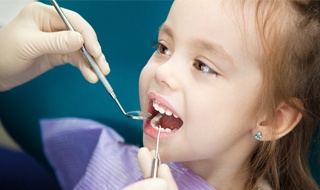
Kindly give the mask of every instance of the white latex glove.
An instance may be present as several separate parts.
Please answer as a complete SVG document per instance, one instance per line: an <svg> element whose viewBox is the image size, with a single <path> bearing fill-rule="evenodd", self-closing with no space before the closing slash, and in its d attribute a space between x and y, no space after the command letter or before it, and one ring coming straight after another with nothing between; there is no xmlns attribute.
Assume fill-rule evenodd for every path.
<svg viewBox="0 0 320 190"><path fill-rule="evenodd" d="M77 32L67 31L67 27L58 14L54 7L37 2L33 2L27 6L9 23L0 30L0 91L8 90L32 79L54 67L66 63L70 63L80 69L83 75L89 82L93 83L97 82L98 78L82 55L79 50L84 43L88 51L96 61L104 74L107 75L110 71L109 66L103 55L94 30L80 15L72 11L64 9L63 10L71 24Z"/></svg>
<svg viewBox="0 0 320 190"><path fill-rule="evenodd" d="M141 170L143 175L146 179L135 183L129 186L122 190L151 190L149 189L156 190L178 190L178 188L171 173L170 168L165 164L161 164L158 170L158 178L154 179L150 178L152 165L152 161L154 153L154 151L149 151L147 148L143 147L144 148L140 148L138 155L138 159L140 167Z"/></svg>

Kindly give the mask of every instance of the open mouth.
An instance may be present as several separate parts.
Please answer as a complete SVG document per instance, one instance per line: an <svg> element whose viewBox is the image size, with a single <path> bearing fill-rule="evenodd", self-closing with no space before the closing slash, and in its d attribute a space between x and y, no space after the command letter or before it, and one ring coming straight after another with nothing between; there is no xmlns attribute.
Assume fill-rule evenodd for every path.
<svg viewBox="0 0 320 190"><path fill-rule="evenodd" d="M169 109L163 105L156 101L152 101L152 111L149 113L152 113L152 117L150 121L150 125L154 128L158 130L159 130L160 127L161 132L174 132L178 130L182 126L183 122L178 116L178 115L174 113Z"/></svg>

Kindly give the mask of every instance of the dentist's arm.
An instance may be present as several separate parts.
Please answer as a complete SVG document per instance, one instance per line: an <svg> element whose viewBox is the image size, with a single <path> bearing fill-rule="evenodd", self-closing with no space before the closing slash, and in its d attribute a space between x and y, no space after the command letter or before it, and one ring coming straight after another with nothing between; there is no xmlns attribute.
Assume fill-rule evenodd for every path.
<svg viewBox="0 0 320 190"><path fill-rule="evenodd" d="M8 90L26 82L59 65L66 63L70 63L79 68L85 79L92 83L97 82L98 78L83 57L79 50L83 43L89 52L96 61L104 74L108 74L110 70L108 65L102 52L94 30L80 15L72 11L64 9L64 12L77 32L68 31L64 23L56 11L53 7L38 2L34 2L25 7L12 21L0 29L0 91Z"/></svg>

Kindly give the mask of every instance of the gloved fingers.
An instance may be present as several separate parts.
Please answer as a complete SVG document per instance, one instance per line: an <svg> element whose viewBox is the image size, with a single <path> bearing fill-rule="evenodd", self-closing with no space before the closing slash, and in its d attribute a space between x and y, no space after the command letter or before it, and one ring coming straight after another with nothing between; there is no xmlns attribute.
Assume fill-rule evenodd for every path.
<svg viewBox="0 0 320 190"><path fill-rule="evenodd" d="M82 36L77 32L65 31L59 31L61 32L47 33L42 32L38 34L38 39L33 41L34 45L33 49L38 49L38 55L47 54L53 54L51 53L62 54L71 53L79 50L82 46L83 40ZM85 77L89 82L94 83L97 81L97 77L92 77L93 72L90 68L89 63L88 64L83 55L78 55L72 63L80 68L82 72ZM109 74L110 70L109 66L105 58L104 54L100 54L100 57L94 57L97 64L104 75Z"/></svg>
<svg viewBox="0 0 320 190"><path fill-rule="evenodd" d="M139 149L138 156L138 162L144 178L148 178L147 179L143 181L147 181L149 177L149 181L150 179L152 165L152 161L154 156L154 150L150 151L145 147L143 147ZM170 168L165 164L160 164L159 168L158 169L158 178L155 179L164 179L165 185L166 183L166 188L164 189L171 190L178 190L178 188L170 170Z"/></svg>
<svg viewBox="0 0 320 190"><path fill-rule="evenodd" d="M79 68L83 75L86 79L88 81L91 83L96 83L98 80L98 78L91 66L84 57L80 51L76 51L78 52L71 54L71 59L69 62L73 65ZM110 71L108 63L107 63L104 55L103 54L97 59L95 59L96 63L104 75L106 75L110 73Z"/></svg>
<svg viewBox="0 0 320 190"><path fill-rule="evenodd" d="M96 34L94 30L89 23L84 20L79 14L72 11L66 10L65 12L68 17L69 20L73 27L74 27L75 31L79 32L83 37L84 39L84 45L89 53L92 57L97 58L101 56L102 52L101 47L98 41Z"/></svg>
<svg viewBox="0 0 320 190"><path fill-rule="evenodd" d="M98 77L92 69L87 63L80 63L78 66L78 67L80 70L82 74L87 81L91 83L96 83L98 81Z"/></svg>
<svg viewBox="0 0 320 190"><path fill-rule="evenodd" d="M32 2L19 13L24 15L20 17L22 17L34 23L39 30L47 32L54 32L64 30L69 30L68 28L58 13L54 6L50 5L48 5L38 2ZM87 21L77 13L74 11L60 7L68 20L74 29L76 31L82 34L85 31L90 30L91 34L89 35L93 34L93 36L89 38L97 40L96 35L93 29Z"/></svg>
<svg viewBox="0 0 320 190"><path fill-rule="evenodd" d="M98 41L97 36L94 30L89 23L84 20L79 14L71 11L66 10L66 14L68 14L68 18L73 27L74 27L75 31L79 32L83 37L84 39L84 45L91 56L95 58L99 58L102 54L101 46L100 45ZM78 21L81 20L81 22Z"/></svg>
<svg viewBox="0 0 320 190"><path fill-rule="evenodd" d="M48 5L38 2L32 2L19 13L24 15L20 17L23 18L27 19L31 22L35 24L36 28L37 28L42 31L49 32L54 32L64 30L68 30L67 26L66 25L61 18L56 10L53 6ZM65 12L69 12L69 9L68 11Z"/></svg>
<svg viewBox="0 0 320 190"><path fill-rule="evenodd" d="M151 190L149 189L156 190L171 190L169 189L168 189L167 182L165 180L158 178L154 179L148 179L142 180L133 184L130 185L123 189L124 190Z"/></svg>
<svg viewBox="0 0 320 190"><path fill-rule="evenodd" d="M87 81L91 83L95 83L99 80L97 76L91 68L83 58L81 53L79 52L75 52L77 53L69 54L62 54L50 55L43 57L43 56L38 59L34 64L40 65L40 69L38 69L40 73L38 75L56 66L61 65L67 63L69 63L79 69L81 73Z"/></svg>
<svg viewBox="0 0 320 190"><path fill-rule="evenodd" d="M36 38L30 41L26 49L31 50L30 55L32 57L36 57L45 54L55 54L56 59L52 60L51 63L54 66L63 64L68 62L75 66L77 66L80 70L85 79L91 83L96 83L98 80L98 78L94 72L89 64L79 50L81 48L83 41L82 36L78 32L64 31L51 33L39 32ZM103 73L103 74L107 75L110 71L108 63L106 61L105 57L102 53L99 58L94 58L99 67ZM64 56L69 54L72 53L72 54L68 56Z"/></svg>
<svg viewBox="0 0 320 190"><path fill-rule="evenodd" d="M68 62L73 65L77 67L80 71L86 80L91 83L95 83L98 81L98 77L97 76L89 64L84 57L80 51L78 51L74 53L69 55L68 60L64 60L67 62Z"/></svg>
<svg viewBox="0 0 320 190"><path fill-rule="evenodd" d="M110 70L109 66L103 53L102 52L101 47L97 39L96 33L89 23L85 20L77 13L76 12L65 9L63 9L64 12L69 21L72 25L75 30L81 34L84 41L84 45L86 49L89 53L95 60L104 75L105 75L109 74ZM80 68L83 68L82 72L88 81L94 83L97 81L97 77L92 77L92 74L88 71L86 66L82 65L81 66ZM61 18L60 19L62 22Z"/></svg>
<svg viewBox="0 0 320 190"><path fill-rule="evenodd" d="M105 57L104 54L101 54L101 56L97 58L95 58L95 60L101 70L104 75L108 75L110 72L110 68L108 62L107 62Z"/></svg>
<svg viewBox="0 0 320 190"><path fill-rule="evenodd" d="M33 51L36 57L44 54L66 54L74 52L79 50L84 42L82 37L80 33L76 32L68 31L60 31L58 32L40 32L33 34L37 37L30 39L28 50Z"/></svg>
<svg viewBox="0 0 320 190"><path fill-rule="evenodd" d="M168 190L178 190L178 189L177 185L172 175L170 168L166 164L162 164L159 166L158 173L158 178L162 178L163 179L167 182L168 188Z"/></svg>
<svg viewBox="0 0 320 190"><path fill-rule="evenodd" d="M22 10L20 14L22 14L21 18L27 19L29 22L33 22L36 27L41 31L48 32L55 32L63 30L68 30L66 25L61 18L53 6L49 6L38 2L33 2L35 3L30 3L27 7ZM83 36L84 44L89 53L96 59L100 57L102 53L100 45L97 39L96 33L89 23L77 13L73 11L66 9L62 8L62 9L75 31L79 32ZM26 20L23 22L27 22Z"/></svg>
<svg viewBox="0 0 320 190"><path fill-rule="evenodd" d="M102 52L101 47L98 41L95 31L87 21L77 13L73 11L66 9L62 8L63 11L75 31L79 32L83 37L85 46L90 55L95 58L99 58L101 56ZM48 24L43 24L42 26L45 32L47 30L55 31L59 31L67 28L65 24L58 14L54 7L52 5L50 8L50 12L52 12L52 16L48 19Z"/></svg>
<svg viewBox="0 0 320 190"><path fill-rule="evenodd" d="M101 47L97 39L96 33L89 23L85 20L77 13L73 11L67 9L61 8L69 21L73 27L75 31L79 32L82 36L82 40L80 37L81 44L85 46L90 55L95 59L102 72L106 75L110 72L109 66L102 52ZM41 3L32 3L29 5L34 7L33 14L32 12L33 17L40 17L37 19L42 21L35 23L41 31L48 32L54 32L64 30L68 30L65 23L63 21L53 6L45 5ZM51 46L61 50L63 47L67 49L69 45L73 47L69 50L72 51L74 46L75 47L81 48L76 40L76 36L69 36L65 34L64 38L60 37L55 40L57 44L55 46ZM67 46L64 42L72 43ZM62 46L59 48L59 44ZM33 18L33 20L38 20L36 19ZM47 14L49 12L52 14Z"/></svg>
<svg viewBox="0 0 320 190"><path fill-rule="evenodd" d="M143 147L139 149L138 156L138 162L142 173L145 179L146 178L150 178L152 166L152 161L154 154L154 150L153 152L148 150L146 147Z"/></svg>

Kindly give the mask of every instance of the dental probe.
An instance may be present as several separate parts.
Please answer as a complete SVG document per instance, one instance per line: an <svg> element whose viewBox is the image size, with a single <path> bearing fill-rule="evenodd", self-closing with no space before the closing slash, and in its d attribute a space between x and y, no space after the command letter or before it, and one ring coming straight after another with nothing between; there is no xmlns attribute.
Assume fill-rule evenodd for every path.
<svg viewBox="0 0 320 190"><path fill-rule="evenodd" d="M80 50L81 50L81 52L95 72L105 88L117 104L118 106L121 110L124 115L129 118L139 120L144 120L150 117L151 115L152 114L140 111L132 111L126 112L118 100L114 91L110 84L100 69L97 64L91 56L87 51L83 44ZM53 5L64 22L67 26L67 28L71 31L75 31L60 7L55 0L50 0Z"/></svg>
<svg viewBox="0 0 320 190"><path fill-rule="evenodd" d="M152 163L151 176L152 178L156 178L157 177L158 169L158 168L160 164L159 151L158 153L159 149L158 151L159 147L159 141L161 129L161 126L159 126L158 133L156 141L155 155L154 155Z"/></svg>

